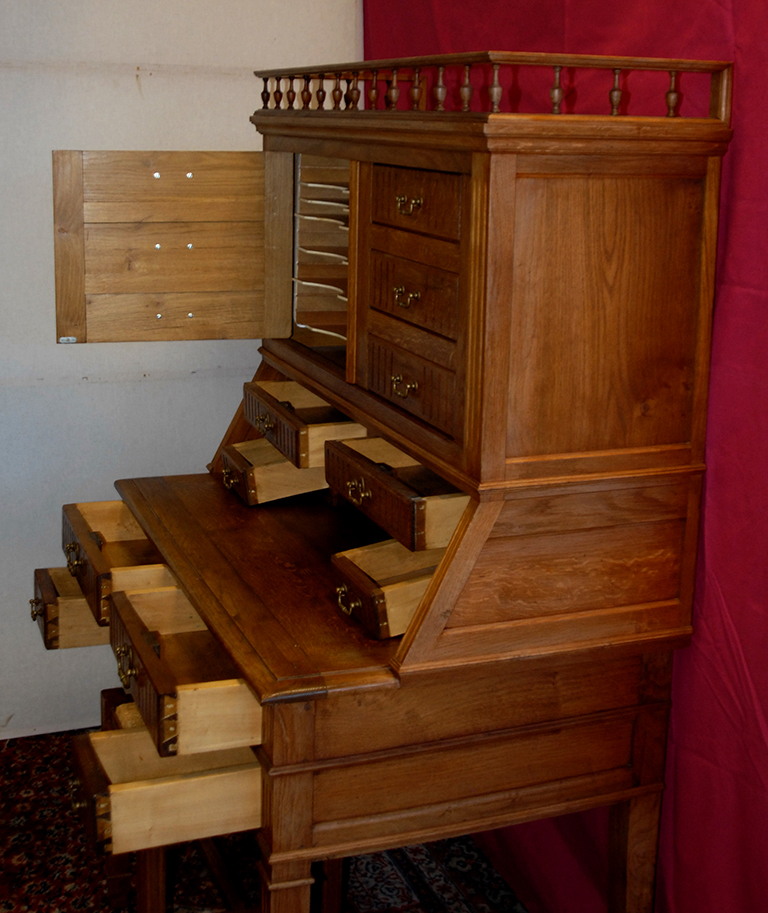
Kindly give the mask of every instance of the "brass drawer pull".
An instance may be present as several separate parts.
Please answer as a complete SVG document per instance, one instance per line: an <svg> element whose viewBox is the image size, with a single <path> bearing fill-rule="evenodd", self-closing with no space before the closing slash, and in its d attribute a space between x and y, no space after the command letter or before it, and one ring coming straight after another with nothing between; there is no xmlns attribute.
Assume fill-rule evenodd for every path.
<svg viewBox="0 0 768 913"><path fill-rule="evenodd" d="M409 308L411 304L420 301L420 293L419 291L407 293L404 285L398 285L393 287L394 300L397 305L403 308Z"/></svg>
<svg viewBox="0 0 768 913"><path fill-rule="evenodd" d="M136 678L137 672L136 668L132 664L129 647L122 645L115 648L115 654L117 658L118 666L118 676L122 686L127 692L130 688L130 681L132 677ZM128 657L128 668L126 669L123 662L125 657Z"/></svg>
<svg viewBox="0 0 768 913"><path fill-rule="evenodd" d="M372 492L365 487L365 480L361 477L360 479L347 481L346 485L348 498L355 506L361 506L364 500L372 498Z"/></svg>
<svg viewBox="0 0 768 913"><path fill-rule="evenodd" d="M83 566L85 562L83 558L79 556L79 545L76 543L68 543L65 547L65 554L67 558L67 569L72 576L76 576L79 569Z"/></svg>
<svg viewBox="0 0 768 913"><path fill-rule="evenodd" d="M275 424L269 413L265 413L256 416L254 420L254 425L258 428L259 426L264 433L275 429Z"/></svg>
<svg viewBox="0 0 768 913"><path fill-rule="evenodd" d="M29 603L31 607L31 618L34 622L39 617L43 615L45 610L44 607L43 600L39 598L34 598L29 600Z"/></svg>
<svg viewBox="0 0 768 913"><path fill-rule="evenodd" d="M345 600L348 595L348 588L345 583L336 588L337 602L339 608L345 615L351 615L354 610L360 610L362 607L362 603L359 598L355 598L346 603Z"/></svg>
<svg viewBox="0 0 768 913"><path fill-rule="evenodd" d="M401 215L410 217L416 214L423 204L423 198L409 198L405 195L397 195L395 198L397 213Z"/></svg>
<svg viewBox="0 0 768 913"><path fill-rule="evenodd" d="M412 382L404 382L403 376L400 374L390 376L391 378L392 388L395 395L401 398L407 398L410 393L414 393L418 391L418 384L416 381Z"/></svg>
<svg viewBox="0 0 768 913"><path fill-rule="evenodd" d="M235 478L232 472L229 468L225 467L222 470L222 482L225 488L229 490L233 488L235 484Z"/></svg>

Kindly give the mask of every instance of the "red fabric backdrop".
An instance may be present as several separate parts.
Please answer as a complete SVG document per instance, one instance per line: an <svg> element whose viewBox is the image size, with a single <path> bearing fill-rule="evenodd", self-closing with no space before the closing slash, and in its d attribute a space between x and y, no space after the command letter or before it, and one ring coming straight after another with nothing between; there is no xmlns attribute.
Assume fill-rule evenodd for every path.
<svg viewBox="0 0 768 913"><path fill-rule="evenodd" d="M768 437L768 171L764 165L768 140L768 121L761 105L768 67L768 4L763 0L529 0L486 0L474 4L461 0L364 0L367 59L488 49L723 59L735 61L733 141L724 162L716 308L703 521L692 646L677 653L658 873L657 913L757 913L768 908L768 513L766 506ZM532 908L550 913L596 913L604 909L606 815L598 812L511 828L484 837L485 844Z"/></svg>

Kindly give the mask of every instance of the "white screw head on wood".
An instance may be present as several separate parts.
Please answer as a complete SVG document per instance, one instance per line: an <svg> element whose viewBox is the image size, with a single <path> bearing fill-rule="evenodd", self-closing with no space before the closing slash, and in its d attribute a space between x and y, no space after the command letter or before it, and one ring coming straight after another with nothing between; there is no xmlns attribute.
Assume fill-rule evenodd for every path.
<svg viewBox="0 0 768 913"><path fill-rule="evenodd" d="M192 243L188 243L187 246L188 249L193 249L193 245Z"/></svg>
<svg viewBox="0 0 768 913"><path fill-rule="evenodd" d="M159 179L161 176L160 172L156 172L158 171L154 172L153 176L155 179Z"/></svg>
<svg viewBox="0 0 768 913"><path fill-rule="evenodd" d="M186 176L188 179L192 179L193 177L193 173L191 172L187 172Z"/></svg>
<svg viewBox="0 0 768 913"><path fill-rule="evenodd" d="M155 247L157 250L161 249L161 244L156 242Z"/></svg>

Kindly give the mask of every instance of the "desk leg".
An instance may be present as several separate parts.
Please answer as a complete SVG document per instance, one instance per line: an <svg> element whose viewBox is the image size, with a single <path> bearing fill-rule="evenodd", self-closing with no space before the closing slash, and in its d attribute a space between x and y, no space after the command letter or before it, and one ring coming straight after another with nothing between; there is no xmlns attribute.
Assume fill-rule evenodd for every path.
<svg viewBox="0 0 768 913"><path fill-rule="evenodd" d="M661 793L657 792L610 806L609 884L608 913L652 913L654 904L656 860L657 856L661 801Z"/></svg>
<svg viewBox="0 0 768 913"><path fill-rule="evenodd" d="M136 883L137 893L137 913L164 913L168 907L166 882L166 847L138 851L136 855L137 867Z"/></svg>
<svg viewBox="0 0 768 913"><path fill-rule="evenodd" d="M310 892L314 880L311 874L311 862L279 863L275 866L260 861L261 877L261 913L310 913Z"/></svg>

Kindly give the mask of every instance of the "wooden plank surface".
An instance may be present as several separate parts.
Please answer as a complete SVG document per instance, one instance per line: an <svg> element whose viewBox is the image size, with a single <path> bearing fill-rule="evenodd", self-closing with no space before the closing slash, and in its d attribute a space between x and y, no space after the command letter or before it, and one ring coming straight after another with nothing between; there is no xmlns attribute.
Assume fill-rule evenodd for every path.
<svg viewBox="0 0 768 913"><path fill-rule="evenodd" d="M321 492L251 509L241 504L208 474L120 481L116 486L154 541L200 613L238 665L242 674L263 702L326 693L325 675L337 672L369 674L378 685L395 645L371 641L355 622L344 617L337 608L330 554L383 537L380 531L346 504L332 509Z"/></svg>

